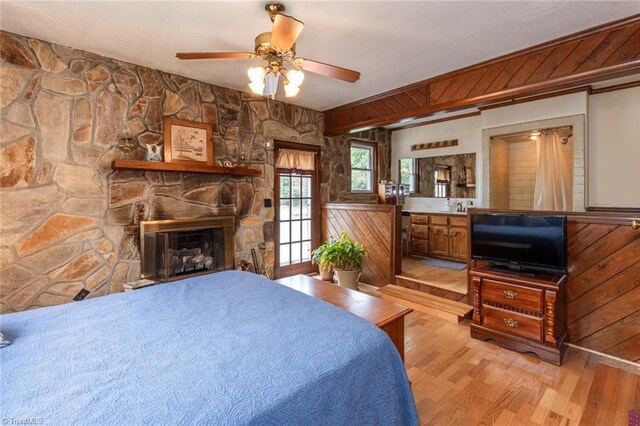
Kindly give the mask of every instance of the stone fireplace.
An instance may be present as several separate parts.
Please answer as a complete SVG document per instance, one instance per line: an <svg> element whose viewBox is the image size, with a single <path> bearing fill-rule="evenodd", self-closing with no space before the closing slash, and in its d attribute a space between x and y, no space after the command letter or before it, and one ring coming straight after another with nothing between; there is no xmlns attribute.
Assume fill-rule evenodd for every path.
<svg viewBox="0 0 640 426"><path fill-rule="evenodd" d="M143 279L148 279L157 282L165 282L192 276L206 274L234 268L234 216L224 216L224 217L146 221L140 222L140 244L141 274Z"/></svg>

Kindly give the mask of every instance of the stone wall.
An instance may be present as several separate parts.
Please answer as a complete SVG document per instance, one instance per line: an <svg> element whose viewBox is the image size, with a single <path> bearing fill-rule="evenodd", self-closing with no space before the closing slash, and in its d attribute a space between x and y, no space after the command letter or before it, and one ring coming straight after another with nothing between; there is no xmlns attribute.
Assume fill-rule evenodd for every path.
<svg viewBox="0 0 640 426"><path fill-rule="evenodd" d="M1 110L0 131L0 311L7 312L68 302L83 287L91 292L89 297L120 291L124 283L139 278L138 223L142 220L234 214L237 218L236 257L250 260L250 250L264 240L266 244L265 259L269 272L273 270L273 208L263 208L263 199L273 197L273 151L267 148L267 141L275 139L323 145L323 118L322 113L169 74L66 47L3 32L1 36L0 103ZM116 147L125 131L141 144L162 142L162 117L170 117L214 123L214 155L218 161L225 158L261 169L263 177L245 178L189 173L112 171L112 161L124 155Z"/></svg>
<svg viewBox="0 0 640 426"><path fill-rule="evenodd" d="M350 203L378 203L377 188L377 181L373 194L351 193L350 143L352 139L376 143L377 147L377 177L378 181L382 179L391 180L391 132L383 128L372 129L350 134L329 137L325 137L322 151L321 184L321 200L322 204L329 202Z"/></svg>

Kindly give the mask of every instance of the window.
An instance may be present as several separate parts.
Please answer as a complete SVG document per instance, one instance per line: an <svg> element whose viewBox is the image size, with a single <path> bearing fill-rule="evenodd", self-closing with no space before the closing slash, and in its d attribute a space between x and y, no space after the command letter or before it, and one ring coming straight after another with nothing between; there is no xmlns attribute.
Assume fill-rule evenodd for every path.
<svg viewBox="0 0 640 426"><path fill-rule="evenodd" d="M375 146L369 144L352 142L350 151L351 169L351 192L373 192L374 182Z"/></svg>
<svg viewBox="0 0 640 426"><path fill-rule="evenodd" d="M408 187L408 192L413 194L416 190L415 183L415 159L400 159L400 183Z"/></svg>
<svg viewBox="0 0 640 426"><path fill-rule="evenodd" d="M434 173L435 187L435 197L440 198L445 198L449 196L449 187L451 178L450 175L450 168L445 166L437 166Z"/></svg>

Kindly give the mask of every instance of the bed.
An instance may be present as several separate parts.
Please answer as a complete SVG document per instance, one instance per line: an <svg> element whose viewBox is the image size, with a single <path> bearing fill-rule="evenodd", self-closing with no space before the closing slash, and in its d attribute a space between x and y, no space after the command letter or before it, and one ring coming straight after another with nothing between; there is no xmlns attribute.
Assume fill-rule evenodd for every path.
<svg viewBox="0 0 640 426"><path fill-rule="evenodd" d="M334 306L253 274L229 271L68 304L0 316L0 329L14 343L0 350L0 417L39 420L46 424L320 424L326 425L393 424L417 424L418 420L409 383L398 353L386 334L372 324Z"/></svg>

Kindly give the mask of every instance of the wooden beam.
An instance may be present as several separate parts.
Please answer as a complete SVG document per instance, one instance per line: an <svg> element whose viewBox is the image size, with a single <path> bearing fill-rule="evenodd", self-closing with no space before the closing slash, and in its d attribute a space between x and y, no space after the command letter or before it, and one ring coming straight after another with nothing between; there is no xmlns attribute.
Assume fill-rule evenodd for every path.
<svg viewBox="0 0 640 426"><path fill-rule="evenodd" d="M512 53L387 92L325 111L325 132L328 136L343 133L358 127L388 125L410 117L425 117L441 111L454 111L522 97L540 94L592 83L611 78L640 73L640 14L638 14Z"/></svg>

